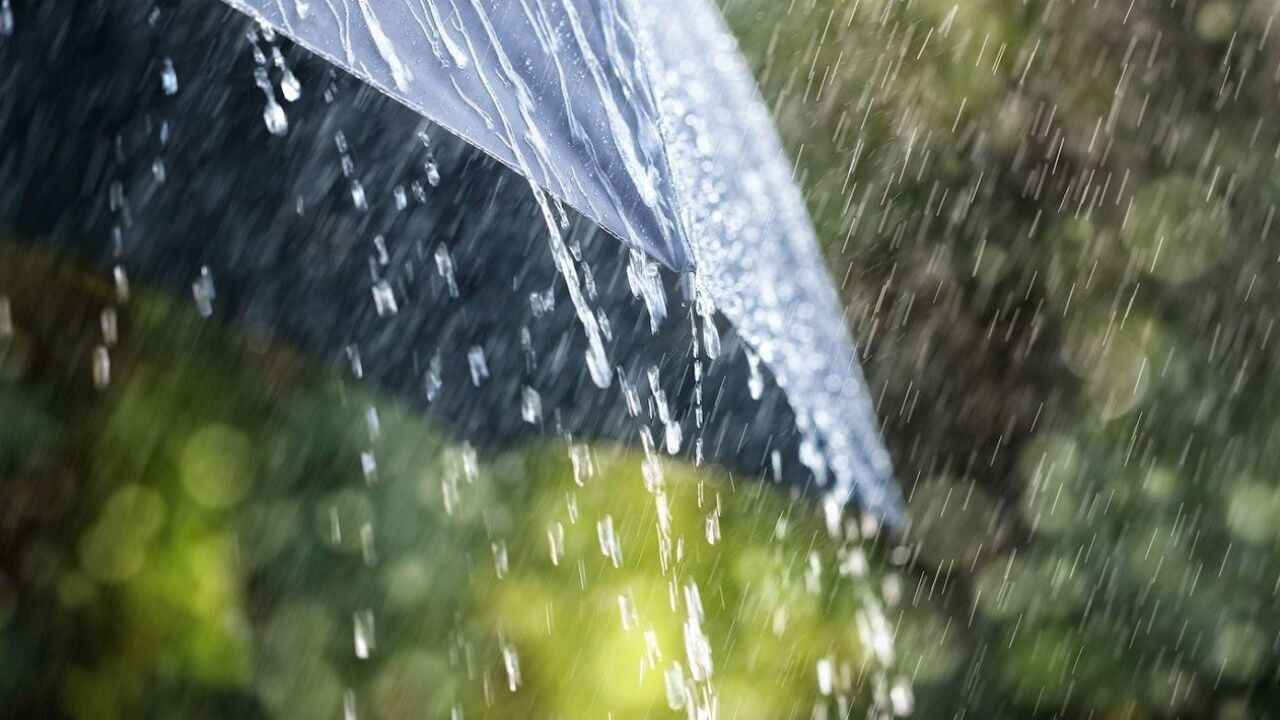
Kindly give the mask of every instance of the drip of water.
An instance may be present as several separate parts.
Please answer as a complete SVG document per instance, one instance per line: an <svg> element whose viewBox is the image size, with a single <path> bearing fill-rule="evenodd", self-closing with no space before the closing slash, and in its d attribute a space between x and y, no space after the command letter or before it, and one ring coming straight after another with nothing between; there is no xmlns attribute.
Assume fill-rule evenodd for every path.
<svg viewBox="0 0 1280 720"><path fill-rule="evenodd" d="M92 375L94 386L99 390L104 390L110 384L111 378L111 360L108 348L104 346L100 345L93 351L92 368Z"/></svg>
<svg viewBox="0 0 1280 720"><path fill-rule="evenodd" d="M199 314L206 319L213 315L213 305L216 295L212 274L207 266L201 266L199 277L192 283L192 292Z"/></svg>
<svg viewBox="0 0 1280 720"><path fill-rule="evenodd" d="M385 280L379 280L373 285L372 293L376 311L379 317L389 317L395 315L400 311L391 285Z"/></svg>
<svg viewBox="0 0 1280 720"><path fill-rule="evenodd" d="M162 89L165 95L172 96L177 94L179 90L179 82L177 73L171 58L165 58L162 62L162 68L160 77Z"/></svg>
<svg viewBox="0 0 1280 720"><path fill-rule="evenodd" d="M489 377L489 369L483 348L479 346L473 346L468 350L467 357L472 383L474 386L478 387L484 383Z"/></svg>
<svg viewBox="0 0 1280 720"><path fill-rule="evenodd" d="M15 19L10 0L0 0L0 36L12 36L15 31Z"/></svg>

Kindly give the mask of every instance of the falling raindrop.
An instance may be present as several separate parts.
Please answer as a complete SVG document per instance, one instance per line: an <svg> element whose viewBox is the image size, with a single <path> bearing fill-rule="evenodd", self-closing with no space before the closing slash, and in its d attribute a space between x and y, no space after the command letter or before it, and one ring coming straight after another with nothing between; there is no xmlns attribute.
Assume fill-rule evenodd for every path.
<svg viewBox="0 0 1280 720"><path fill-rule="evenodd" d="M280 83L281 91L281 95L284 100L291 103L300 99L302 94L302 87L301 83L294 73L288 67L284 68Z"/></svg>
<svg viewBox="0 0 1280 720"><path fill-rule="evenodd" d="M349 689L344 692L343 699L343 720L358 720L355 692Z"/></svg>
<svg viewBox="0 0 1280 720"><path fill-rule="evenodd" d="M503 646L502 653L503 662L507 676L508 690L514 693L520 686L522 681L519 657L516 648L509 643Z"/></svg>
<svg viewBox="0 0 1280 720"><path fill-rule="evenodd" d="M345 352L347 356L350 369L353 378L357 380L362 379L364 375L364 370L362 357L357 345L353 344L346 347Z"/></svg>
<svg viewBox="0 0 1280 720"><path fill-rule="evenodd" d="M628 283L632 294L643 301L649 316L651 331L656 334L667 313L665 290L656 264L639 251L631 248L627 270Z"/></svg>
<svg viewBox="0 0 1280 720"><path fill-rule="evenodd" d="M360 459L362 474L367 483L371 485L376 483L377 479L377 462L375 453L371 450L361 451Z"/></svg>
<svg viewBox="0 0 1280 720"><path fill-rule="evenodd" d="M914 697L910 686L905 679L898 679L893 685L889 694L891 708L895 716L904 717L911 715L914 709Z"/></svg>
<svg viewBox="0 0 1280 720"><path fill-rule="evenodd" d="M199 314L206 319L213 315L213 302L216 296L213 279L208 266L201 266L199 278L192 283L192 292Z"/></svg>
<svg viewBox="0 0 1280 720"><path fill-rule="evenodd" d="M459 298L459 290L456 279L453 260L446 245L442 243L437 245L434 254L434 258L438 274L445 280L450 298Z"/></svg>
<svg viewBox="0 0 1280 720"><path fill-rule="evenodd" d="M115 266L112 272L116 293L116 301L122 304L128 302L130 295L130 291L129 282L125 270L120 266Z"/></svg>
<svg viewBox="0 0 1280 720"><path fill-rule="evenodd" d="M162 89L165 95L170 96L176 95L179 90L179 82L177 73L171 58L165 58L162 62L162 68L160 77Z"/></svg>
<svg viewBox="0 0 1280 720"><path fill-rule="evenodd" d="M353 625L354 647L356 657L360 659L369 659L375 647L375 622L372 610L364 609L353 614Z"/></svg>
<svg viewBox="0 0 1280 720"><path fill-rule="evenodd" d="M14 14L11 5L11 0L0 0L0 36L12 36L15 30L15 23Z"/></svg>
<svg viewBox="0 0 1280 720"><path fill-rule="evenodd" d="M555 298L554 291L549 288L544 291L531 293L529 297L530 307L535 318L540 318L554 311L555 305Z"/></svg>
<svg viewBox="0 0 1280 720"><path fill-rule="evenodd" d="M558 566L564 554L565 542L565 533L563 524L556 522L549 528L547 533L550 551L550 558L553 565Z"/></svg>
<svg viewBox="0 0 1280 720"><path fill-rule="evenodd" d="M424 383L427 401L430 402L435 399L443 385L442 374L442 361L438 353L433 356L428 365L428 368L424 376Z"/></svg>
<svg viewBox="0 0 1280 720"><path fill-rule="evenodd" d="M100 324L104 346L111 347L118 343L118 326L117 313L113 308L108 308L103 310L100 316ZM0 337L4 336L3 329L4 320L0 316Z"/></svg>
<svg viewBox="0 0 1280 720"><path fill-rule="evenodd" d="M618 602L621 620L623 630L629 632L637 627L639 620L637 607L632 593L629 589L627 592L618 595Z"/></svg>
<svg viewBox="0 0 1280 720"><path fill-rule="evenodd" d="M510 569L510 563L509 554L505 542L501 541L491 542L491 549L494 560L495 573L498 579L503 579L507 577Z"/></svg>
<svg viewBox="0 0 1280 720"><path fill-rule="evenodd" d="M721 536L720 519L720 512L718 507L714 510L706 517L705 526L705 537L709 545L716 545L719 541Z"/></svg>
<svg viewBox="0 0 1280 720"><path fill-rule="evenodd" d="M819 692L824 696L829 696L833 694L834 690L834 680L835 676L834 661L829 657L825 657L817 662L817 680Z"/></svg>
<svg viewBox="0 0 1280 720"><path fill-rule="evenodd" d="M597 535L602 554L609 559L615 568L622 565L622 551L620 543L615 531L612 515L607 515L597 523Z"/></svg>
<svg viewBox="0 0 1280 720"><path fill-rule="evenodd" d="M468 351L467 356L470 373L473 385L477 387L483 384L489 377L489 370L483 348L479 346L472 346Z"/></svg>
<svg viewBox="0 0 1280 720"><path fill-rule="evenodd" d="M276 136L284 136L288 131L288 119L283 108L277 103L273 97L268 97L263 115L265 124L269 133Z"/></svg>
<svg viewBox="0 0 1280 720"><path fill-rule="evenodd" d="M754 400L758 400L762 397L764 388L764 378L761 370L759 357L754 353L748 350L746 353L749 369L748 386L751 398Z"/></svg>
<svg viewBox="0 0 1280 720"><path fill-rule="evenodd" d="M281 96L286 102L292 103L300 99L302 92L301 84L296 76L288 66L283 54L278 47L272 46L272 62L281 74L280 84Z"/></svg>
<svg viewBox="0 0 1280 720"><path fill-rule="evenodd" d="M111 377L111 359L109 354L108 347L100 346L96 347L93 353L92 368L92 375L94 386L101 391L109 385Z"/></svg>
<svg viewBox="0 0 1280 720"><path fill-rule="evenodd" d="M368 199L362 183L358 180L352 180L350 191L353 203L357 210L363 212L369 209ZM350 161L344 158L344 161Z"/></svg>
<svg viewBox="0 0 1280 720"><path fill-rule="evenodd" d="M373 285L372 292L376 311L379 317L389 317L395 315L400 311L391 285L385 280L379 280Z"/></svg>
<svg viewBox="0 0 1280 720"><path fill-rule="evenodd" d="M366 523L360 527L360 548L362 560L367 567L374 567L377 563L377 555L375 545L375 538L372 524Z"/></svg>
<svg viewBox="0 0 1280 720"><path fill-rule="evenodd" d="M524 422L536 425L541 423L542 419L542 404L540 395L534 388L526 386L521 387L521 415Z"/></svg>
<svg viewBox="0 0 1280 720"><path fill-rule="evenodd" d="M664 671L664 682L668 707L672 710L679 710L685 707L687 700L686 683L683 668L679 662L673 662L670 668Z"/></svg>

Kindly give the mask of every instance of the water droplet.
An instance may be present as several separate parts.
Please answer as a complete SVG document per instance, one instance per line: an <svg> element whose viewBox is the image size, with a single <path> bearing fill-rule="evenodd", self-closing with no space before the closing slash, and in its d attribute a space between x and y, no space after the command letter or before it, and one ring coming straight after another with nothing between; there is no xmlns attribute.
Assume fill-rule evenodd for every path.
<svg viewBox="0 0 1280 720"><path fill-rule="evenodd" d="M113 269L113 278L116 290L116 301L122 304L128 302L130 295L130 288L128 279L124 268L116 265Z"/></svg>
<svg viewBox="0 0 1280 720"><path fill-rule="evenodd" d="M612 382L612 369L602 346L597 342L590 342L585 355L589 373L594 384L600 388L608 388Z"/></svg>
<svg viewBox="0 0 1280 720"><path fill-rule="evenodd" d="M760 367L760 360L758 356L748 350L746 353L748 362L749 370L748 386L752 400L758 400L762 397L764 386L764 379Z"/></svg>
<svg viewBox="0 0 1280 720"><path fill-rule="evenodd" d="M686 686L683 669L679 662L673 662L672 666L664 672L664 680L668 707L672 710L681 710L686 704Z"/></svg>
<svg viewBox="0 0 1280 720"><path fill-rule="evenodd" d="M288 120L284 110L274 98L269 98L264 111L264 119L266 127L269 133L275 136L282 136L286 134L288 130Z"/></svg>
<svg viewBox="0 0 1280 720"><path fill-rule="evenodd" d="M489 378L489 371L484 351L480 346L472 346L468 351L468 362L473 385L479 387L483 382Z"/></svg>
<svg viewBox="0 0 1280 720"><path fill-rule="evenodd" d="M375 623L373 614L371 610L365 609L353 613L353 626L354 646L356 657L360 659L369 659L375 647Z"/></svg>
<svg viewBox="0 0 1280 720"><path fill-rule="evenodd" d="M363 212L368 210L369 207L365 190L361 182L357 180L353 180L351 184L351 196L356 209ZM349 159L345 158L343 159L349 162Z"/></svg>
<svg viewBox="0 0 1280 720"><path fill-rule="evenodd" d="M96 347L93 353L92 370L92 375L94 384L97 389L102 390L106 388L110 383L111 363L109 352L106 346L101 346Z"/></svg>
<svg viewBox="0 0 1280 720"><path fill-rule="evenodd" d="M100 318L100 324L104 345L111 347L117 344L118 340L118 325L117 314L115 310L110 307L102 311ZM3 329L3 318L0 318L0 336L4 336Z"/></svg>
<svg viewBox="0 0 1280 720"><path fill-rule="evenodd" d="M713 359L718 358L721 352L721 338L717 327L712 317L709 315L703 318L702 326L703 336L703 344L708 358Z"/></svg>
<svg viewBox="0 0 1280 720"><path fill-rule="evenodd" d="M556 522L548 530L548 539L550 550L550 557L553 565L558 566L564 554L565 532L562 523Z"/></svg>
<svg viewBox="0 0 1280 720"><path fill-rule="evenodd" d="M539 393L534 389L525 385L521 390L521 415L524 422L536 425L541 423L542 419L542 405Z"/></svg>
<svg viewBox="0 0 1280 720"><path fill-rule="evenodd" d="M890 702L893 713L899 717L904 717L908 716L913 712L914 706L914 699L912 691L908 683L904 679L899 679L894 684L890 691Z"/></svg>
<svg viewBox="0 0 1280 720"><path fill-rule="evenodd" d="M377 480L377 465L376 456L372 450L362 451L360 458L362 474L368 484L375 484Z"/></svg>
<svg viewBox="0 0 1280 720"><path fill-rule="evenodd" d="M623 630L628 632L634 629L638 624L638 613L635 601L630 590L626 591L628 592L618 595L618 602Z"/></svg>
<svg viewBox="0 0 1280 720"><path fill-rule="evenodd" d="M372 291L376 311L379 317L389 317L398 313L399 309L392 287L386 280L380 280L374 284Z"/></svg>
<svg viewBox="0 0 1280 720"><path fill-rule="evenodd" d="M300 99L302 92L302 88L301 83L294 73L286 67L282 71L282 76L280 82L281 96L286 102L293 103Z"/></svg>
<svg viewBox="0 0 1280 720"><path fill-rule="evenodd" d="M834 661L828 657L818 661L816 669L818 686L820 693L824 696L830 696L834 690L834 682L835 676Z"/></svg>
<svg viewBox="0 0 1280 720"><path fill-rule="evenodd" d="M633 295L643 301L649 316L651 331L656 334L667 313L665 290L656 264L648 259L642 252L632 249L627 270L628 284Z"/></svg>
<svg viewBox="0 0 1280 720"><path fill-rule="evenodd" d="M346 352L353 378L358 380L363 378L364 373L362 359L357 345L352 344L346 347Z"/></svg>
<svg viewBox="0 0 1280 720"><path fill-rule="evenodd" d="M365 565L369 567L374 567L377 563L377 557L375 545L375 538L372 525L367 522L360 527L360 546L362 559Z"/></svg>
<svg viewBox="0 0 1280 720"><path fill-rule="evenodd" d="M673 420L666 423L664 427L664 435L665 447L668 454L674 455L679 452L682 441L682 431L679 424Z"/></svg>
<svg viewBox="0 0 1280 720"><path fill-rule="evenodd" d="M509 692L514 692L518 689L522 681L519 659L515 646L507 643L502 650L503 661L507 676Z"/></svg>
<svg viewBox="0 0 1280 720"><path fill-rule="evenodd" d="M343 701L343 720L358 720L358 715L357 711L355 694L353 690L348 689L344 692Z"/></svg>
<svg viewBox="0 0 1280 720"><path fill-rule="evenodd" d="M192 292L199 314L206 319L213 315L213 304L216 294L212 276L207 266L201 266L200 275L192 285Z"/></svg>
<svg viewBox="0 0 1280 720"><path fill-rule="evenodd" d="M12 36L15 30L15 23L14 14L12 10L10 0L0 0L0 36Z"/></svg>
<svg viewBox="0 0 1280 720"><path fill-rule="evenodd" d="M438 352L432 358L428 365L428 369L424 376L424 382L426 395L428 402L434 401L442 387L442 362Z"/></svg>
<svg viewBox="0 0 1280 720"><path fill-rule="evenodd" d="M530 306L535 318L540 318L552 312L555 306L555 297L553 289L549 288L545 291L531 293L529 297Z"/></svg>
<svg viewBox="0 0 1280 720"><path fill-rule="evenodd" d="M709 545L717 545L721 535L719 510L718 509L707 516L705 526L705 533L706 539Z"/></svg>
<svg viewBox="0 0 1280 720"><path fill-rule="evenodd" d="M446 245L442 243L436 246L434 253L434 257L438 274L445 279L450 298L459 298L459 291L456 279L453 260Z"/></svg>
<svg viewBox="0 0 1280 720"><path fill-rule="evenodd" d="M611 515L607 515L597 523L597 535L602 554L609 559L615 568L620 567L622 562L622 549L614 527L614 523Z"/></svg>
<svg viewBox="0 0 1280 720"><path fill-rule="evenodd" d="M331 544L338 545L342 543L342 533L340 517L336 507L331 506L329 509L329 535Z"/></svg>
<svg viewBox="0 0 1280 720"><path fill-rule="evenodd" d="M171 58L166 58L162 61L161 80L162 91L168 96L172 96L177 94L179 90L179 82L175 67Z"/></svg>
<svg viewBox="0 0 1280 720"><path fill-rule="evenodd" d="M509 554L505 542L501 541L491 542L491 550L494 558L495 572L498 579L502 579L506 578L509 572Z"/></svg>

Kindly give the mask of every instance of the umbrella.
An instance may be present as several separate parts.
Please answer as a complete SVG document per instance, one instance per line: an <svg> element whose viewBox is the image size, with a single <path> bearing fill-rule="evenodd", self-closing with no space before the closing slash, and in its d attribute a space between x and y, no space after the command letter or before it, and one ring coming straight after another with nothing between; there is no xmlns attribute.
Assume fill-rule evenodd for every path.
<svg viewBox="0 0 1280 720"><path fill-rule="evenodd" d="M632 439L825 493L832 511L853 500L889 521L901 518L901 506L863 379L799 192L751 78L715 9L701 0L519 0L228 0L254 21L238 21L219 4L57 0L15 6L11 35L0 40L0 220L28 242L75 254L117 274L191 294L203 313L269 333L419 405L477 444L508 443L545 431L576 438Z"/></svg>

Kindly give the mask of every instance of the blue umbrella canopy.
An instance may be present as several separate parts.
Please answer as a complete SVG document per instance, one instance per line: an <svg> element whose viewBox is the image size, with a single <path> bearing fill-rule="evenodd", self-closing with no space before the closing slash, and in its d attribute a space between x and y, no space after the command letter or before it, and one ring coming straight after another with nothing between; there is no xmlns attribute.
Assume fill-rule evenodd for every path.
<svg viewBox="0 0 1280 720"><path fill-rule="evenodd" d="M0 191L0 219L16 229L156 283L195 293L203 311L273 332L316 355L342 359L396 393L417 398L469 438L508 441L534 428L579 437L636 437L637 396L646 393L667 448L823 491L833 519L850 500L891 521L901 518L900 502L863 378L812 228L767 111L717 11L703 0L519 0L226 0L255 22L236 27L209 2L162 13L146 3L45 3L18 17L18 33L1 44L9 111L0 116L0 160L10 192ZM593 240L597 226L626 242L624 246ZM341 68L362 81L349 89L328 65ZM110 242L72 240L99 233Z"/></svg>

